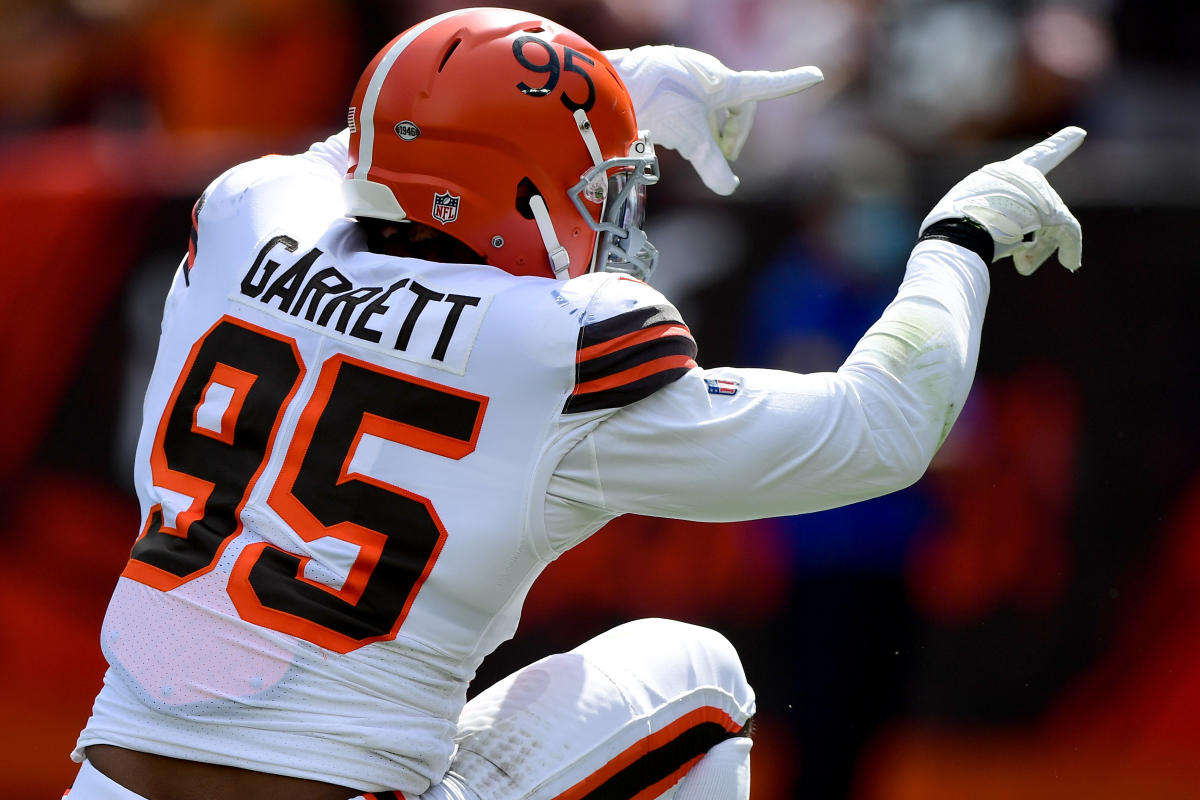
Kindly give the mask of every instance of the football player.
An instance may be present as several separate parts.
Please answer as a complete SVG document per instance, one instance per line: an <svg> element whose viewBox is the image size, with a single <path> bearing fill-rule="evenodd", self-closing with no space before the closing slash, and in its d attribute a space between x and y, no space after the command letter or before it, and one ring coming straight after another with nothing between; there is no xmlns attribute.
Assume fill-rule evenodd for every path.
<svg viewBox="0 0 1200 800"><path fill-rule="evenodd" d="M754 697L733 647L716 631L658 618L632 622L520 670L466 703L467 688L482 660L515 631L524 597L544 566L626 512L696 520L735 520L822 510L896 490L918 480L960 411L972 381L993 260L1010 255L1028 273L1057 250L1065 267L1079 267L1080 228L1042 175L1082 139L1076 128L966 178L925 219L895 299L835 374L700 367L692 334L669 301L646 283L658 256L642 229L646 190L659 179L654 140L687 155L713 190L728 194L737 184L727 162L744 143L755 103L818 83L819 69L740 74L695 51L661 46L606 54L548 18L504 9L464 9L427 19L394 39L366 68L350 104L347 130L296 156L271 156L234 167L212 182L194 209L192 241L167 298L135 470L143 523L108 608L101 639L110 667L73 757L82 764L70 800L287 797L293 800L343 800L357 796L490 800L666 797L747 799Z"/></svg>

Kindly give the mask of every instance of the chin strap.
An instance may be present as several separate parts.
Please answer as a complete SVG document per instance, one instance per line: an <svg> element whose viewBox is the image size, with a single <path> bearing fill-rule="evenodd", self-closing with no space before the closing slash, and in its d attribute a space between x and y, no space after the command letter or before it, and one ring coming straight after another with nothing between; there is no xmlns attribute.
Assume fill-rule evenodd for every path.
<svg viewBox="0 0 1200 800"><path fill-rule="evenodd" d="M581 109L576 109L573 113L578 129L591 156L595 165L599 167L605 160L599 145L599 143L591 124L587 117L586 113Z"/></svg>
<svg viewBox="0 0 1200 800"><path fill-rule="evenodd" d="M563 279L569 277L570 259L566 249L558 240L544 199L539 195L533 195L529 200L530 207L547 251L556 278ZM595 165L603 165L604 159L598 140L585 112L580 108L573 112L580 134Z"/></svg>
<svg viewBox="0 0 1200 800"><path fill-rule="evenodd" d="M556 278L563 279L569 275L570 259L566 248L559 243L546 205L542 196L536 194L529 197L529 205L547 251L552 269Z"/></svg>

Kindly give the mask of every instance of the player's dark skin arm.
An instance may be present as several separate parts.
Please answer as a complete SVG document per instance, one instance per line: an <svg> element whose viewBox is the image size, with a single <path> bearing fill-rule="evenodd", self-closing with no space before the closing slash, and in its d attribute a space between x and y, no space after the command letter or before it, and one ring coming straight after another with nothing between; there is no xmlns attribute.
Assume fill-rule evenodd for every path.
<svg viewBox="0 0 1200 800"><path fill-rule="evenodd" d="M148 800L231 800L271 798L287 798L291 800L346 800L363 793L359 790L303 779L257 772L220 765L183 760L133 751L109 745L91 745L86 750L87 759L101 773Z"/></svg>

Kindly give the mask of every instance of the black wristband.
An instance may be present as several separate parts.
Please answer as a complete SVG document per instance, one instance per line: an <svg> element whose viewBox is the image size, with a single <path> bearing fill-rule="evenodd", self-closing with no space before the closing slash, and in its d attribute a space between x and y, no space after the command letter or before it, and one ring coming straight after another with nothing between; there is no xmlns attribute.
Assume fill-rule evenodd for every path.
<svg viewBox="0 0 1200 800"><path fill-rule="evenodd" d="M986 265L991 263L994 257L995 244L987 230L974 221L964 218L943 219L928 226L919 238L919 241L930 239L943 240L959 245L976 253Z"/></svg>

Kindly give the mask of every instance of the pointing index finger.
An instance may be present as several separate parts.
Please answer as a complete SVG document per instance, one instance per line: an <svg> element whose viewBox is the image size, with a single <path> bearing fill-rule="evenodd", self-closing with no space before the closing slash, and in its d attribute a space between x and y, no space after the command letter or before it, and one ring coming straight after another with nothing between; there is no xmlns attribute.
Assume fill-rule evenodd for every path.
<svg viewBox="0 0 1200 800"><path fill-rule="evenodd" d="M1013 156L1010 161L1022 162L1034 167L1044 174L1048 173L1068 156L1076 150L1086 136L1086 131L1076 126L1069 126L1037 144Z"/></svg>
<svg viewBox="0 0 1200 800"><path fill-rule="evenodd" d="M804 66L782 71L758 71L754 70L737 72L732 76L737 81L735 93L738 102L751 102L776 98L799 92L821 82L824 78L822 71L814 66Z"/></svg>

